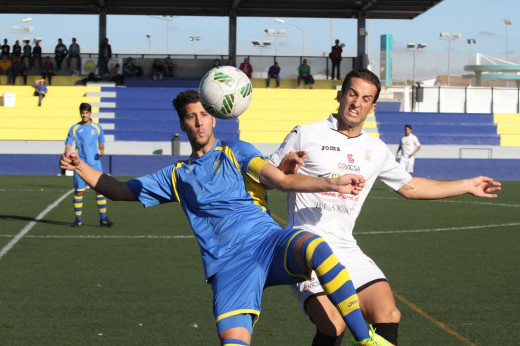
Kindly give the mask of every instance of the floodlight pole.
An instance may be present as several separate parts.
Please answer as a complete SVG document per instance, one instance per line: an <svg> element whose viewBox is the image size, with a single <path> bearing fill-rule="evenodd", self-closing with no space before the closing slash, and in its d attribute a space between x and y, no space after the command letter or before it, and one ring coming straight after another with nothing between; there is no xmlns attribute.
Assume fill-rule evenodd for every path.
<svg viewBox="0 0 520 346"><path fill-rule="evenodd" d="M504 22L506 26L506 61L508 61L508 27L512 24L511 20L507 19L505 19Z"/></svg>

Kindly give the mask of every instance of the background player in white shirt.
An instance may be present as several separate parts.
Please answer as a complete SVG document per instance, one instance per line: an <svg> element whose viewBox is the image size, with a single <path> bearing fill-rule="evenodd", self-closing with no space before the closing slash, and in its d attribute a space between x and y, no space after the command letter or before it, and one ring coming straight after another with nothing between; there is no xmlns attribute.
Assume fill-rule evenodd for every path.
<svg viewBox="0 0 520 346"><path fill-rule="evenodd" d="M409 173L413 173L414 167L415 156L420 149L421 149L421 145L418 139L412 132L412 127L410 124L406 124L404 128L405 136L401 137L399 146L397 150L396 157L399 157L399 153L401 153L399 162L401 166Z"/></svg>
<svg viewBox="0 0 520 346"><path fill-rule="evenodd" d="M404 197L410 199L435 199L451 197L467 193L480 197L495 198L494 192L500 190L500 183L490 178L481 176L470 179L451 181L440 181L414 177L401 168L384 142L363 132L362 128L367 115L374 110L381 88L378 77L368 70L354 70L347 75L337 96L339 107L337 114L331 114L327 120L296 127L286 138L278 150L270 156L271 161L286 173L297 172L314 176L334 177L350 173L364 175L366 182L365 187L358 196L333 193L288 193L288 227L302 228L320 235L328 242L340 260L348 269L360 300L360 306L366 321L373 324L379 334L392 343L397 344L398 325L401 315L397 307L389 284L383 273L371 259L362 252L352 234L356 219L367 196L376 178ZM312 280L293 286L293 292L318 328L312 345L340 345L345 326L339 314L324 294L318 281Z"/></svg>

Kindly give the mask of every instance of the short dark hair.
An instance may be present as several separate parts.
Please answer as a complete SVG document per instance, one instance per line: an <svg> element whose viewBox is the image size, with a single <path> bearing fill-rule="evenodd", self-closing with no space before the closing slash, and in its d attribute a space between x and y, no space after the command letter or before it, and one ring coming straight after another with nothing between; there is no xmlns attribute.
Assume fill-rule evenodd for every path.
<svg viewBox="0 0 520 346"><path fill-rule="evenodd" d="M178 94L172 103L177 113L180 120L183 121L186 114L186 105L194 103L200 102L200 98L199 94L197 90L188 90Z"/></svg>
<svg viewBox="0 0 520 346"><path fill-rule="evenodd" d="M341 91L343 95L347 90L350 85L351 78L359 78L367 82L376 86L377 90L376 94L372 103L376 103L379 97L381 89L381 84L379 79L374 73L367 69L355 69L348 73L343 82Z"/></svg>
<svg viewBox="0 0 520 346"><path fill-rule="evenodd" d="M84 111L92 112L91 111L91 105L88 103L81 103L79 107L80 114Z"/></svg>
<svg viewBox="0 0 520 346"><path fill-rule="evenodd" d="M411 131L412 127L410 124L407 124L406 123L405 128L409 128Z"/></svg>

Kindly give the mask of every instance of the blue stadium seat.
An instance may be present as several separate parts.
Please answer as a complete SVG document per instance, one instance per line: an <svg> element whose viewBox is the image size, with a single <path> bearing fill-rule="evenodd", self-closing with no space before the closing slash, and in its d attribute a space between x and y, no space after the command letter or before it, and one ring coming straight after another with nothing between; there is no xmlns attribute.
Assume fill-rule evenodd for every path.
<svg viewBox="0 0 520 346"><path fill-rule="evenodd" d="M413 133L418 136L421 144L428 145L500 145L500 137L497 133L497 127L494 121L493 114L428 113L398 112L383 112L378 109L376 111L376 119L380 138L385 142L389 144L398 144L400 139L404 133L404 124L411 124L413 129Z"/></svg>

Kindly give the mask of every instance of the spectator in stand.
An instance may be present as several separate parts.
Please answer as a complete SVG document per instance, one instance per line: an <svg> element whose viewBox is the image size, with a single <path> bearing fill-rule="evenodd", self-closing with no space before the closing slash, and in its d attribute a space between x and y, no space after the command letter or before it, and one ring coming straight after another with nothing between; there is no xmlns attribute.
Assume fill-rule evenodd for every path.
<svg viewBox="0 0 520 346"><path fill-rule="evenodd" d="M311 74L311 70L309 65L307 65L307 59L303 59L303 63L298 67L298 69L297 87L301 89L301 81L304 80L304 83L310 85L310 89L312 89L314 84L314 80L312 75Z"/></svg>
<svg viewBox="0 0 520 346"><path fill-rule="evenodd" d="M8 82L6 83L11 84L12 82L12 62L11 62L6 54L5 54L1 56L3 57L0 61L0 75L7 75L8 77Z"/></svg>
<svg viewBox="0 0 520 346"><path fill-rule="evenodd" d="M331 78L332 79L334 79L334 73L336 69L337 71L336 78L340 80L340 66L342 58L342 46L344 45L340 45L340 43L339 39L335 39L335 45L331 47L331 52L329 53L329 57L332 63Z"/></svg>
<svg viewBox="0 0 520 346"><path fill-rule="evenodd" d="M32 67L32 63L31 58L32 48L30 45L30 40L24 40L25 45L23 47L23 55L22 53L24 64L26 61L26 66Z"/></svg>
<svg viewBox="0 0 520 346"><path fill-rule="evenodd" d="M164 68L165 68L164 72L164 76L167 77L174 77L175 75L175 66L173 62L170 58L166 58L164 64Z"/></svg>
<svg viewBox="0 0 520 346"><path fill-rule="evenodd" d="M4 43L1 47L1 52L2 56L6 54L9 59L10 51L10 46L8 44L8 40L6 39L4 39Z"/></svg>
<svg viewBox="0 0 520 346"><path fill-rule="evenodd" d="M280 82L280 77L279 75L281 70L277 62L275 62L274 65L273 65L269 68L267 77L266 82L266 88L269 88L270 82L271 79L274 78L276 79L276 88L279 88Z"/></svg>
<svg viewBox="0 0 520 346"><path fill-rule="evenodd" d="M67 68L70 69L71 64L71 60L74 58L77 62L77 69L81 71L81 65L80 48L79 44L76 43L76 38L72 38L72 43L69 45L67 61Z"/></svg>
<svg viewBox="0 0 520 346"><path fill-rule="evenodd" d="M119 73L120 65L121 64L116 63L110 70L110 81L111 81L115 82L116 86L119 86L124 85L124 76Z"/></svg>
<svg viewBox="0 0 520 346"><path fill-rule="evenodd" d="M34 96L38 96L39 98L38 106L41 107L41 104L43 99L46 95L48 91L47 87L45 84L45 79L35 80L35 89Z"/></svg>
<svg viewBox="0 0 520 346"><path fill-rule="evenodd" d="M34 66L41 66L42 64L42 50L40 44L39 46L39 41L35 41L35 45L32 51L32 58L31 65ZM37 64L36 62L37 59Z"/></svg>
<svg viewBox="0 0 520 346"><path fill-rule="evenodd" d="M24 85L28 84L27 83L27 71L26 66L21 56L18 56L16 61L14 63L12 69L13 69L12 78L12 85L15 85L16 76L18 75L22 76L24 81Z"/></svg>
<svg viewBox="0 0 520 346"><path fill-rule="evenodd" d="M245 57L243 63L240 64L239 69L241 70L250 78L252 77L253 69L252 65L249 62L249 58Z"/></svg>
<svg viewBox="0 0 520 346"><path fill-rule="evenodd" d="M64 45L61 38L58 38L58 43L55 48L55 59L57 66L57 70L61 70L61 68L62 62L67 55L68 53L67 47Z"/></svg>
<svg viewBox="0 0 520 346"><path fill-rule="evenodd" d="M228 61L227 65L230 66L236 67L236 65L234 61L234 58L233 57L229 57L228 60Z"/></svg>
<svg viewBox="0 0 520 346"><path fill-rule="evenodd" d="M123 75L126 76L142 76L142 67L138 66L135 65L132 57L128 57L126 62L123 66Z"/></svg>
<svg viewBox="0 0 520 346"><path fill-rule="evenodd" d="M214 58L213 64L213 68L220 67L221 65L220 59L216 58L215 60Z"/></svg>
<svg viewBox="0 0 520 346"><path fill-rule="evenodd" d="M17 59L19 57L22 55L22 48L19 42L19 40L16 40L14 45L13 46L11 58L12 62L14 63Z"/></svg>
<svg viewBox="0 0 520 346"><path fill-rule="evenodd" d="M99 75L103 76L108 74L109 72L108 62L109 62L112 56L112 52L111 47L109 43L108 38L104 38L101 43L99 51L98 66L98 71Z"/></svg>
<svg viewBox="0 0 520 346"><path fill-rule="evenodd" d="M155 60L152 66L152 79L157 80L162 80L164 76L164 71L165 69L160 60L161 59L155 59Z"/></svg>
<svg viewBox="0 0 520 346"><path fill-rule="evenodd" d="M50 56L46 56L44 63L42 65L41 71L42 75L42 79L48 78L48 84L52 86L52 77L54 74L54 66L51 60Z"/></svg>

